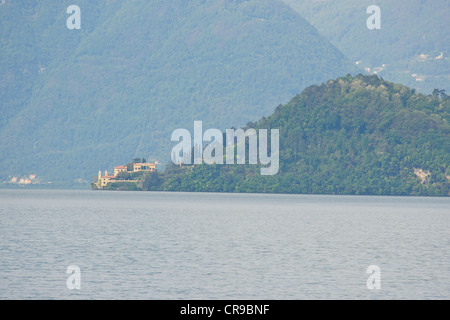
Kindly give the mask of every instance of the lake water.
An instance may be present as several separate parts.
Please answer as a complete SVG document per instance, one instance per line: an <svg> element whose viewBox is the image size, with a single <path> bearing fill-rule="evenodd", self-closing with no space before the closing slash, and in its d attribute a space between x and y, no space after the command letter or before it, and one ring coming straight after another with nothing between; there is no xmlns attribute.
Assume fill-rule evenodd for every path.
<svg viewBox="0 0 450 320"><path fill-rule="evenodd" d="M4 190L0 191L0 299L450 299L450 198L427 198L293 195L174 193L54 190ZM68 290L66 268L74 265L80 267L80 289ZM380 289L369 290L366 282L370 275L366 270L371 264L380 267Z"/></svg>

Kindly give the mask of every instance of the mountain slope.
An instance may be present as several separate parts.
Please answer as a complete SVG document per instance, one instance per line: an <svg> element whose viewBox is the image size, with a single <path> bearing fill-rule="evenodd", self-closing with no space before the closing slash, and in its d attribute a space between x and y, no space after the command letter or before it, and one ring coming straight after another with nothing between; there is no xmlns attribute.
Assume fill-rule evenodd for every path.
<svg viewBox="0 0 450 320"><path fill-rule="evenodd" d="M58 3L2 0L0 4L0 64L2 72L0 74L0 110L2 114L0 121L0 128L4 127L11 119L27 106L32 95L33 85L46 73L53 63L63 63L75 51L81 40L109 15L112 10L116 9L120 1L109 1L107 5L89 3L89 10L83 10L83 29L76 32L69 32L66 27L65 22L67 18L66 9L71 3L70 1L59 1ZM77 3L84 8L90 1L82 0ZM63 60L58 62L54 60Z"/></svg>
<svg viewBox="0 0 450 320"><path fill-rule="evenodd" d="M401 83L417 89L424 93L429 93L435 88L450 90L450 35L448 31L448 18L450 14L450 2L446 0L324 0L317 1L301 0L283 0L302 15L336 46L342 52L354 62L358 62L361 69L370 68L370 73L376 72L388 80ZM369 30L366 26L366 21L370 15L366 13L367 7L374 4L379 6L381 10L381 30Z"/></svg>
<svg viewBox="0 0 450 320"><path fill-rule="evenodd" d="M244 125L247 121L267 114L279 103L287 100L307 85L354 71L354 66L299 15L281 1L199 1L164 0L105 1L93 5L91 1L78 1L82 14L82 30L67 30L65 25L67 1L56 4L44 3L23 8L7 0L0 8L0 15L12 17L2 23L22 34L34 30L28 38L13 37L5 31L0 41L8 43L9 50L1 52L1 68L11 68L12 77L6 77L0 97L1 111L12 110L2 123L0 134L0 176L33 173L55 180L90 178L98 169L124 162L136 155L166 161L170 156L170 134L175 128L191 125L193 120L203 120L207 126L223 128L233 125ZM30 76L23 76L22 63L29 66ZM14 24L20 17L24 24Z"/></svg>
<svg viewBox="0 0 450 320"><path fill-rule="evenodd" d="M279 106L271 117L260 119L252 128L280 129L280 169L277 175L262 177L258 167L246 165L225 165L169 166L161 189L177 191L251 192L395 195L450 196L450 97L437 93L427 96L419 94L405 86L385 81L375 76L359 75L355 77L348 76L329 81L319 86L315 85L307 88L284 106Z"/></svg>

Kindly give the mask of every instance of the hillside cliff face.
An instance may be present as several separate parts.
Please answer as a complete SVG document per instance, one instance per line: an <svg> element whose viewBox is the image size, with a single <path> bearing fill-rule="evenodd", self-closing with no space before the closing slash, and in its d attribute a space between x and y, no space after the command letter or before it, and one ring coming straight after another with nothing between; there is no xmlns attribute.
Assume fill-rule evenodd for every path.
<svg viewBox="0 0 450 320"><path fill-rule="evenodd" d="M273 176L261 176L256 166L244 165L204 165L189 168L169 166L164 188L168 190L201 191L258 192L392 195L417 195L448 196L450 191L450 98L439 92L426 96L402 85L385 81L379 77L358 75L343 77L306 88L301 94L296 96L287 104L276 109L274 114L251 125L254 129L280 129L280 172Z"/></svg>
<svg viewBox="0 0 450 320"><path fill-rule="evenodd" d="M66 25L68 1L20 3L6 0L0 6L0 70L0 109L2 116L0 123L0 177L32 173L51 180L89 179L99 169L122 163L135 156L142 156L164 162L170 159L170 134L175 128L191 126L193 120L202 120L206 125L223 129L233 126L244 125L249 121L271 113L276 105L286 101L307 86L355 71L353 64L292 9L280 1L269 0L229 1L172 0L94 1L81 0L76 3L81 9L81 30L68 30Z"/></svg>

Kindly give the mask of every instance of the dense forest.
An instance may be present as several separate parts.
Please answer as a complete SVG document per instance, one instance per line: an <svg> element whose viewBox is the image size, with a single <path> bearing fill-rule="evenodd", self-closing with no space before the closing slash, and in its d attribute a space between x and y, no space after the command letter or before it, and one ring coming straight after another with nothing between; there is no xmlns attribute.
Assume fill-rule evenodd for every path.
<svg viewBox="0 0 450 320"><path fill-rule="evenodd" d="M138 155L162 162L170 161L170 135L174 129L187 126L194 120L201 119L210 126L222 129L235 125L243 126L249 121L271 113L277 104L284 103L308 85L321 82L357 70L350 61L292 8L278 0L243 0L229 1L177 0L95 1L81 0L76 3L81 9L81 30L68 30L66 26L67 8L72 1L6 1L0 1L0 163L0 181L10 176L34 173L46 180L59 181L90 180L92 173Z"/></svg>
<svg viewBox="0 0 450 320"><path fill-rule="evenodd" d="M272 176L262 176L257 165L167 165L165 172L153 173L146 177L141 189L148 190L219 192L291 193L377 195L450 196L450 99L443 90L434 90L432 94L426 96L402 85L385 81L377 76L351 75L309 87L284 106L279 106L271 116L250 124L245 128L266 129L276 128L280 129L280 172Z"/></svg>
<svg viewBox="0 0 450 320"><path fill-rule="evenodd" d="M191 0L120 0L96 1L80 0L76 3L81 9L81 30L68 30L66 26L67 8L72 1L23 1L3 0L0 6L0 181L7 181L13 176L35 174L43 181L86 184L99 169L109 168L139 155L165 163L170 161L171 148L170 135L177 128L189 128L194 120L202 120L206 126L223 130L232 126L245 126L247 122L269 116L278 104L284 104L308 86L351 73L364 72L364 67L386 67L378 73L385 79L404 84L424 94L431 94L434 88L449 90L449 35L447 31L449 5L447 0L377 1L382 11L382 30L368 30L365 25L368 16L365 10L372 1L348 0L310 1L298 0ZM296 129L303 134L285 157L294 163L310 160L307 152L300 160L300 149L304 143L317 142L318 137L309 137L306 126ZM322 164L305 162L299 169ZM289 161L275 179L280 179ZM289 140L294 135L289 127ZM329 109L331 115L339 111Z"/></svg>

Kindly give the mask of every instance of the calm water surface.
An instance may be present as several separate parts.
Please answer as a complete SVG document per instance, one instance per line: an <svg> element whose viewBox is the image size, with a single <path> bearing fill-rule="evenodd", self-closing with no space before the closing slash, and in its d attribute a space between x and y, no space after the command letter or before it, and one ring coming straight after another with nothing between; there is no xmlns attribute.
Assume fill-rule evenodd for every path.
<svg viewBox="0 0 450 320"><path fill-rule="evenodd" d="M0 299L450 299L450 198L429 198L286 195L177 193L29 190L2 190L0 196ZM78 265L81 271L81 290L68 290L66 269L71 265ZM369 265L378 265L381 271L381 290L369 290L366 284Z"/></svg>

